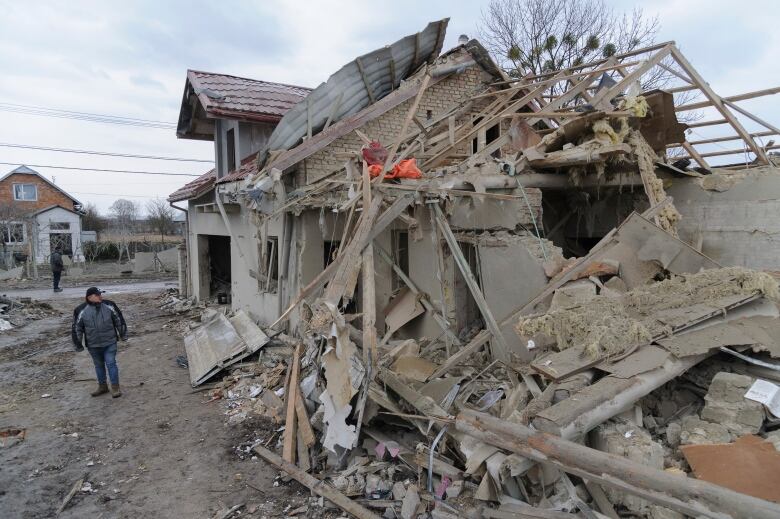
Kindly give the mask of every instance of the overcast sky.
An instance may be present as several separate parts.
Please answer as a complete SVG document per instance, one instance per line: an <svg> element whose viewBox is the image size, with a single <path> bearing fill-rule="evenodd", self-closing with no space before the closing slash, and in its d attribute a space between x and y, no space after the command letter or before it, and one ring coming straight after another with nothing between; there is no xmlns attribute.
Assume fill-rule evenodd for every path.
<svg viewBox="0 0 780 519"><path fill-rule="evenodd" d="M428 0L318 1L267 0L250 2L146 1L114 2L101 1L25 2L0 0L0 102L172 122L176 122L187 68L314 87L355 57L422 29L429 21L451 17L444 49L454 46L460 33L474 36L485 1ZM608 1L618 10L642 5L647 15L659 15L662 28L659 40L674 40L716 91L725 96L779 85L780 16L773 1L732 2L713 0L665 1L645 2ZM5 143L205 159L213 159L212 143L177 139L173 130L113 125L29 115L0 111L0 143ZM102 211L120 196L142 202L151 197L165 197L189 178L88 172L75 172L35 167L83 202L96 202ZM0 162L201 174L210 168L209 164L91 156L0 147ZM743 103L775 124L780 124L780 107L777 96ZM15 167L0 164L0 174Z"/></svg>

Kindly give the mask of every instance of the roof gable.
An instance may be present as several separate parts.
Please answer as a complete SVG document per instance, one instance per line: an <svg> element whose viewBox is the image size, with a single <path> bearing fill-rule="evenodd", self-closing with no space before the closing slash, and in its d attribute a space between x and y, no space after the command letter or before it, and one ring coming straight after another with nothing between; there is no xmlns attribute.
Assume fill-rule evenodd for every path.
<svg viewBox="0 0 780 519"><path fill-rule="evenodd" d="M187 138L211 139L212 124L203 124L203 119L228 119L256 123L277 123L287 111L307 96L312 89L293 85L258 80L223 74L192 70L188 70L177 129L177 136ZM205 128L196 128L200 122Z"/></svg>
<svg viewBox="0 0 780 519"><path fill-rule="evenodd" d="M52 188L58 191L74 202L74 204L81 205L81 202L69 194L61 188L36 171L24 165L23 165L16 168L2 177L0 179L0 183L14 175L20 174L23 175L35 175Z"/></svg>

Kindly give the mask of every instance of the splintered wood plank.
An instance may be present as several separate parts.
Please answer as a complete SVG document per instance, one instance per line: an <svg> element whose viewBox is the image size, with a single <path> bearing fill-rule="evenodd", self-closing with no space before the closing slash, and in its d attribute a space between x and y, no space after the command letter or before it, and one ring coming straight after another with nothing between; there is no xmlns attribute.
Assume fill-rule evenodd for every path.
<svg viewBox="0 0 780 519"><path fill-rule="evenodd" d="M285 428L283 438L283 456L284 460L290 463L295 463L297 428L296 403L299 391L299 378L301 343L298 343L294 351L290 368L291 372L286 395L287 400L286 407L286 415Z"/></svg>

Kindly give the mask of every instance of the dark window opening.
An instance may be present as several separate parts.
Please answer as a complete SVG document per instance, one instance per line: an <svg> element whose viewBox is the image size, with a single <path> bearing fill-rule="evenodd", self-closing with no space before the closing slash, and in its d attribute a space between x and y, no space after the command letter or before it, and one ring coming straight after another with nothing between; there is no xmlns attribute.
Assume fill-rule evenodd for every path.
<svg viewBox="0 0 780 519"><path fill-rule="evenodd" d="M70 223L68 222L51 222L49 225L50 230L69 230L70 228Z"/></svg>
<svg viewBox="0 0 780 519"><path fill-rule="evenodd" d="M229 236L203 235L206 243L199 241L199 245L203 243L199 256L199 268L201 275L201 297L215 298L220 294L231 295L232 288L231 281L231 241ZM204 290L207 286L208 291Z"/></svg>
<svg viewBox="0 0 780 519"><path fill-rule="evenodd" d="M227 132L226 144L227 148L227 169L228 173L236 169L236 161L235 138L235 134L234 129L229 129Z"/></svg>
<svg viewBox="0 0 780 519"><path fill-rule="evenodd" d="M392 231L392 238L393 245L392 254L392 258L394 262L404 274L409 275L409 244L407 231ZM400 276L393 269L392 278L392 287L393 291L400 289L406 286Z"/></svg>
<svg viewBox="0 0 780 519"><path fill-rule="evenodd" d="M4 243L11 245L24 243L24 225L21 223L7 223L2 225L2 235Z"/></svg>
<svg viewBox="0 0 780 519"><path fill-rule="evenodd" d="M481 313L460 269L456 269L455 278L454 292L456 316L456 322L459 331L471 328L482 326L482 318ZM470 270L477 281L477 285L481 288L479 261L477 248L474 244L466 242L459 242L460 248L467 261Z"/></svg>
<svg viewBox="0 0 780 519"><path fill-rule="evenodd" d="M433 117L433 111L431 110L427 110L426 112L426 116L427 120L431 120Z"/></svg>
<svg viewBox="0 0 780 519"><path fill-rule="evenodd" d="M265 243L265 250L263 256L265 263L263 267L263 276L260 281L262 289L266 292L270 292L275 293L278 285L278 237L268 237Z"/></svg>
<svg viewBox="0 0 780 519"><path fill-rule="evenodd" d="M336 259L340 245L340 241L324 241L324 255L323 268L327 267Z"/></svg>
<svg viewBox="0 0 780 519"><path fill-rule="evenodd" d="M72 256L73 254L73 244L72 235L69 233L54 233L49 235L50 247L50 252L53 252L59 246L63 255Z"/></svg>

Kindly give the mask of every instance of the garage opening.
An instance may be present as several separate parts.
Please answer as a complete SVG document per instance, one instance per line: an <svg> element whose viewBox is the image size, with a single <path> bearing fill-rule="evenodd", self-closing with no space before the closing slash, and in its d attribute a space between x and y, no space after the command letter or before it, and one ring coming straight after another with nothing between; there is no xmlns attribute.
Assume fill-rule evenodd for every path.
<svg viewBox="0 0 780 519"><path fill-rule="evenodd" d="M230 237L213 235L198 235L200 291L201 299L215 298L221 293L231 295L231 270Z"/></svg>

